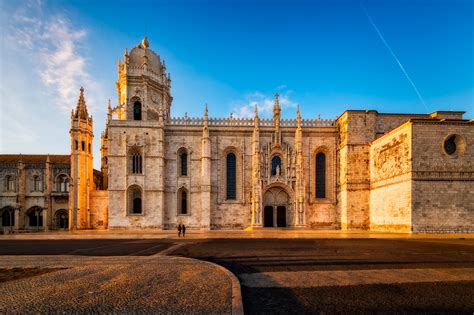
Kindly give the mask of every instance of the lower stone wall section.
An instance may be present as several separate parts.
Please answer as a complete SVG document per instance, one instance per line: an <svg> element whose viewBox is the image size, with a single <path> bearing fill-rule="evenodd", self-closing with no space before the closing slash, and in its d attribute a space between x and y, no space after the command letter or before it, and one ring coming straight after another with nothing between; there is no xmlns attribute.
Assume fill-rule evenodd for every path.
<svg viewBox="0 0 474 315"><path fill-rule="evenodd" d="M412 215L413 227L413 232L422 233L438 232L449 233L474 233L474 181L413 181L413 211Z"/></svg>
<svg viewBox="0 0 474 315"><path fill-rule="evenodd" d="M90 196L91 225L91 228L96 229L106 229L108 226L108 190L97 190L95 191L91 191Z"/></svg>
<svg viewBox="0 0 474 315"><path fill-rule="evenodd" d="M411 232L412 225L411 216L411 180L409 178L405 181L372 189L370 195L370 230L388 232L402 232L404 233Z"/></svg>

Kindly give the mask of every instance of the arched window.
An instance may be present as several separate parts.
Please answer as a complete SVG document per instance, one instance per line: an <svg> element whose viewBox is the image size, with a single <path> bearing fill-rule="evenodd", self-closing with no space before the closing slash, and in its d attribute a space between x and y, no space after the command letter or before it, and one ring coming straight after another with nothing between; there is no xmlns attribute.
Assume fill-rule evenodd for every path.
<svg viewBox="0 0 474 315"><path fill-rule="evenodd" d="M28 222L28 226L32 228L38 228L43 226L43 209L40 207L37 206L30 208L27 213Z"/></svg>
<svg viewBox="0 0 474 315"><path fill-rule="evenodd" d="M69 178L67 175L63 174L60 175L56 177L56 190L59 192L68 192L69 190Z"/></svg>
<svg viewBox="0 0 474 315"><path fill-rule="evenodd" d="M42 182L40 176L36 175L33 178L33 191L41 191L42 189Z"/></svg>
<svg viewBox="0 0 474 315"><path fill-rule="evenodd" d="M180 155L181 169L180 175L183 176L187 176L187 154L186 152L182 152Z"/></svg>
<svg viewBox="0 0 474 315"><path fill-rule="evenodd" d="M15 189L15 181L13 176L9 175L8 174L5 178L5 190L8 191L14 191Z"/></svg>
<svg viewBox="0 0 474 315"><path fill-rule="evenodd" d="M133 185L129 187L128 192L128 199L129 211L127 211L131 214L142 214L142 190L140 186L136 185Z"/></svg>
<svg viewBox="0 0 474 315"><path fill-rule="evenodd" d="M282 166L281 159L279 156L275 156L272 158L271 165L271 176L280 175L282 174Z"/></svg>
<svg viewBox="0 0 474 315"><path fill-rule="evenodd" d="M92 144L88 143L88 151L90 154L91 150L91 145Z"/></svg>
<svg viewBox="0 0 474 315"><path fill-rule="evenodd" d="M0 222L1 226L5 227L10 226L14 226L15 222L15 216L14 209L11 207L6 207L1 210L0 211L1 214L0 219L1 220Z"/></svg>
<svg viewBox="0 0 474 315"><path fill-rule="evenodd" d="M136 120L141 120L142 118L142 108L141 103L140 101L136 101L134 102L133 111L133 119Z"/></svg>
<svg viewBox="0 0 474 315"><path fill-rule="evenodd" d="M178 192L178 213L182 215L184 215L188 214L188 194L186 189L185 188L181 188Z"/></svg>
<svg viewBox="0 0 474 315"><path fill-rule="evenodd" d="M226 197L227 200L235 200L236 198L236 157L234 153L228 153L226 159L226 192L227 192Z"/></svg>
<svg viewBox="0 0 474 315"><path fill-rule="evenodd" d="M85 143L83 140L81 143L82 151L85 151Z"/></svg>
<svg viewBox="0 0 474 315"><path fill-rule="evenodd" d="M130 149L129 153L130 165L130 170L132 174L142 174L142 156L139 149L135 147Z"/></svg>
<svg viewBox="0 0 474 315"><path fill-rule="evenodd" d="M75 150L76 150L80 149L78 147L78 140L75 140Z"/></svg>
<svg viewBox="0 0 474 315"><path fill-rule="evenodd" d="M326 162L325 164L326 157L324 153L321 152L316 155L316 180L315 178L316 184L316 198L325 198L326 196L325 180L326 176Z"/></svg>

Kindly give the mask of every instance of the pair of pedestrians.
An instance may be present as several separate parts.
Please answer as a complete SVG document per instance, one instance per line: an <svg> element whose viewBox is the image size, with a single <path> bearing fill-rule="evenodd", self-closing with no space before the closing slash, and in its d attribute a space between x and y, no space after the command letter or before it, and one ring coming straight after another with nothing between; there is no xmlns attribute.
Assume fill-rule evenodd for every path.
<svg viewBox="0 0 474 315"><path fill-rule="evenodd" d="M184 224L179 224L178 227L178 237L181 237L181 233L184 238L185 236L186 228Z"/></svg>

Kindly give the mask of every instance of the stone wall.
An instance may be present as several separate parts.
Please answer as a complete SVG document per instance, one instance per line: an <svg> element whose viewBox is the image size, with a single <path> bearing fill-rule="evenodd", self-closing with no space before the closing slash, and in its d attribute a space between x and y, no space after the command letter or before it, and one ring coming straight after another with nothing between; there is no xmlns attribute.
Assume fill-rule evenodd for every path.
<svg viewBox="0 0 474 315"><path fill-rule="evenodd" d="M407 232L411 231L412 188L411 175L411 123L406 123L372 142L370 150L370 180L371 184L370 199L370 229L376 231Z"/></svg>
<svg viewBox="0 0 474 315"><path fill-rule="evenodd" d="M91 198L90 202L91 228L96 229L106 229L108 226L108 191L104 190L95 190L90 193Z"/></svg>
<svg viewBox="0 0 474 315"><path fill-rule="evenodd" d="M368 229L369 225L369 203L370 199L369 164L369 152L370 146L368 143L373 140L374 136L375 121L376 115L376 111L347 111L338 118L339 133L338 162L339 167L338 198L338 210L340 221L340 225L342 229Z"/></svg>
<svg viewBox="0 0 474 315"><path fill-rule="evenodd" d="M474 232L474 126L473 122L449 121L414 121L413 128L413 232ZM449 155L444 148L444 141L452 135L459 135L464 143L458 143L455 154Z"/></svg>

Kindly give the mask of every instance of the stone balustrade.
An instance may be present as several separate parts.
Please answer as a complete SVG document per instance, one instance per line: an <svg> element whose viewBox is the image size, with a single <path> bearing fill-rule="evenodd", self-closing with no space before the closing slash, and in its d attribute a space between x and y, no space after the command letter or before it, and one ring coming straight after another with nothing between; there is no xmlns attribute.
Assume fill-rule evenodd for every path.
<svg viewBox="0 0 474 315"><path fill-rule="evenodd" d="M246 118L232 117L233 116L225 118L208 118L208 126L254 126L254 118ZM200 126L204 125L204 118L198 117L189 117L186 115L183 117L170 117L170 125L187 126ZM301 119L301 127L328 127L335 126L335 119ZM297 127L297 119L283 119L279 122L281 127ZM274 119L259 119L259 126L267 127L274 126Z"/></svg>

